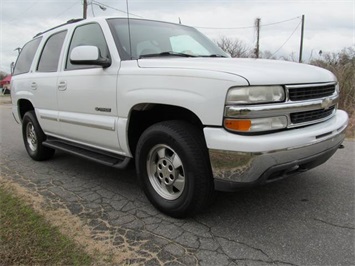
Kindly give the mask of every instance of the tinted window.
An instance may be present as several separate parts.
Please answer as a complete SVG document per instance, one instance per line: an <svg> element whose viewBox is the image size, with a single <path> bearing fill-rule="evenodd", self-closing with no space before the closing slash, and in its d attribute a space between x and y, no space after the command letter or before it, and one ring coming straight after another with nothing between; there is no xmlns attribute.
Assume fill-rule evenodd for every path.
<svg viewBox="0 0 355 266"><path fill-rule="evenodd" d="M29 42L23 47L19 56L17 60L16 65L14 71L14 75L22 74L24 73L28 73L30 69L32 62L38 47L42 38L38 38Z"/></svg>
<svg viewBox="0 0 355 266"><path fill-rule="evenodd" d="M102 57L106 58L110 58L109 53L105 39L101 27L97 24L85 24L87 25L80 26L75 29L71 42L69 49L69 52L67 58L66 69L69 70L87 68L98 67L96 66L78 65L74 65L70 63L70 54L73 48L80 46L86 45L95 46L99 48L100 53Z"/></svg>
<svg viewBox="0 0 355 266"><path fill-rule="evenodd" d="M59 59L63 43L66 35L66 31L64 31L53 35L48 39L42 52L42 53L37 69L37 71L42 72L53 72L57 71Z"/></svg>

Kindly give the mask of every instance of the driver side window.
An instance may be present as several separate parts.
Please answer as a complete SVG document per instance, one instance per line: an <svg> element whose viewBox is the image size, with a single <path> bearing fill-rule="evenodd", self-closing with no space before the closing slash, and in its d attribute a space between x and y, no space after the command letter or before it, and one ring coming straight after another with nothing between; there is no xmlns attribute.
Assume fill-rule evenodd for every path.
<svg viewBox="0 0 355 266"><path fill-rule="evenodd" d="M79 65L75 65L71 64L70 59L70 54L73 49L78 46L89 45L98 47L100 52L101 56L105 58L110 58L109 52L105 38L100 26L96 23L92 23L77 27L74 32L72 38L69 48L69 51L67 55L66 70L84 69L91 68L95 68L98 66Z"/></svg>

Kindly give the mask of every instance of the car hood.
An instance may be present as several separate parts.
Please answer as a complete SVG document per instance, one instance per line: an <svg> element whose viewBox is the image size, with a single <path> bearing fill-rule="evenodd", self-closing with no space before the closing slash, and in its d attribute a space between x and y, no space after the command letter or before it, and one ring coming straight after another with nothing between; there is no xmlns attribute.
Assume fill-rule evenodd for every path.
<svg viewBox="0 0 355 266"><path fill-rule="evenodd" d="M245 78L252 85L273 85L278 84L283 85L287 84L314 83L328 82L335 81L335 76L330 72L324 69L310 65L291 62L274 60L254 59L215 58L170 58L156 58L152 59L148 58L138 60L138 66L142 68L166 68L187 69L204 70L227 73Z"/></svg>

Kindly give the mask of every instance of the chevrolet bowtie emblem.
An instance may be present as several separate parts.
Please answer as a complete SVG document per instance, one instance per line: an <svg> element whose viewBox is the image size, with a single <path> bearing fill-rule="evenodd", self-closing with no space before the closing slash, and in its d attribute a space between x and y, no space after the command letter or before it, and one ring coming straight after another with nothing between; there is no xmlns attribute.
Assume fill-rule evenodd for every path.
<svg viewBox="0 0 355 266"><path fill-rule="evenodd" d="M326 110L330 108L332 104L332 100L330 98L327 98L323 99L323 100L321 104L321 107L325 109Z"/></svg>

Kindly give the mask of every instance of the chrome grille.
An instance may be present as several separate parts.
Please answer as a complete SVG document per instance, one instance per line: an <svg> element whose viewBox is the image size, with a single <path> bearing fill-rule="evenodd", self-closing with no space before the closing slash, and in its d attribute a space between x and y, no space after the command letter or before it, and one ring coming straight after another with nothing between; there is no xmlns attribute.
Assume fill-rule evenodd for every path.
<svg viewBox="0 0 355 266"><path fill-rule="evenodd" d="M289 99L292 101L298 101L314 99L330 96L334 94L335 90L335 84L326 84L328 85L308 86L303 86L291 88L288 88L289 94Z"/></svg>
<svg viewBox="0 0 355 266"><path fill-rule="evenodd" d="M339 95L336 82L330 82L326 83L317 83L284 85L286 93L286 98L284 102L260 104L238 105L232 104L227 106L226 104L224 116L229 118L244 119L252 119L277 117L282 116L286 117L288 122L286 127L287 129L302 127L322 122L332 118L335 114L337 109L337 104L339 99Z"/></svg>
<svg viewBox="0 0 355 266"><path fill-rule="evenodd" d="M333 106L328 109L321 109L309 111L295 113L291 113L290 116L292 124L296 124L305 123L312 121L315 121L323 119L331 115L333 112L335 108L335 106Z"/></svg>

